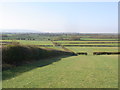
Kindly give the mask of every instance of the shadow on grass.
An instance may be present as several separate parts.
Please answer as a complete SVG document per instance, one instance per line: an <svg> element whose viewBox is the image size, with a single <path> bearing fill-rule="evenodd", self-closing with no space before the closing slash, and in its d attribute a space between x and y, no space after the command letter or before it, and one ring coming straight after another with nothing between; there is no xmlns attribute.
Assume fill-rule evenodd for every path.
<svg viewBox="0 0 120 90"><path fill-rule="evenodd" d="M2 73L2 80L4 80L12 78L22 74L23 73L31 70L36 68L45 66L53 63L54 62L56 62L62 59L62 58L69 57L68 55L64 56L60 56L48 59L39 60L34 62L30 64L26 64L21 66L16 67L6 70L5 69Z"/></svg>

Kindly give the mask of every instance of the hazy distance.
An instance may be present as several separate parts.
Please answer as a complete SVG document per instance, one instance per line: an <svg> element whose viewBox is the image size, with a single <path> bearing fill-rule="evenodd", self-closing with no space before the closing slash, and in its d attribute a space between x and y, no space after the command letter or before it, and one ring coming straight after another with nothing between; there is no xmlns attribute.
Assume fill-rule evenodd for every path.
<svg viewBox="0 0 120 90"><path fill-rule="evenodd" d="M84 33L117 33L118 31L118 3L116 2L45 2L47 3L40 2L36 3L36 2L11 3L13 2L7 3L1 3L0 6L0 13L2 13L0 23L0 30L2 30L2 32L48 32L52 33L61 32L66 32L73 33L71 32Z"/></svg>

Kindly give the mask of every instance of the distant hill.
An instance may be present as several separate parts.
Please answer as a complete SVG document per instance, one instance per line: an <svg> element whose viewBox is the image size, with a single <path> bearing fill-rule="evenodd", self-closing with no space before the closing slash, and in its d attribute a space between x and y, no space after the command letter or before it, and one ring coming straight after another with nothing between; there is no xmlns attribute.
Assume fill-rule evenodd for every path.
<svg viewBox="0 0 120 90"><path fill-rule="evenodd" d="M32 30L20 29L0 29L1 32L4 33L10 33L8 32L15 33L38 33L39 32L40 34L40 31Z"/></svg>

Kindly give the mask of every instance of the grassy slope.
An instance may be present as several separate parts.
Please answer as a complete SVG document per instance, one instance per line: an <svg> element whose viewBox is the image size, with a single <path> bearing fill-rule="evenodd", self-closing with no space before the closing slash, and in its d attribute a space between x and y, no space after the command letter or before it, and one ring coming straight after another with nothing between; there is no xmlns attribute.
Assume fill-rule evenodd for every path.
<svg viewBox="0 0 120 90"><path fill-rule="evenodd" d="M35 65L34 63L34 69L32 69L29 71L25 72L21 74L18 71L17 74L19 75L10 79L4 80L3 81L3 88L43 88L96 88L116 88L118 83L118 76L117 78L118 72L118 68L117 63L118 61L117 56L71 56L73 57L62 58L58 61L43 67L36 67L41 64L38 61ZM31 66L27 65L29 66L24 66L16 68L17 72L19 69L19 71L29 68L31 68ZM15 70L14 69L12 73L9 69L9 71L3 72L3 76L4 75L9 73L9 75L12 74L12 75L15 74ZM57 58L53 59L50 60L52 60L59 59Z"/></svg>

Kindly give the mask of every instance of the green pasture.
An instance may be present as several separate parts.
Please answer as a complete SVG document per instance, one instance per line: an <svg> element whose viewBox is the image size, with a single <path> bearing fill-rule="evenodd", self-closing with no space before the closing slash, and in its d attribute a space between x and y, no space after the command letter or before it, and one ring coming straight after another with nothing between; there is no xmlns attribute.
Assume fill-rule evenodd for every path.
<svg viewBox="0 0 120 90"><path fill-rule="evenodd" d="M64 51L64 49L60 46L55 46L51 47L41 47L39 48L50 49L60 50Z"/></svg>
<svg viewBox="0 0 120 90"><path fill-rule="evenodd" d="M27 40L0 40L3 42L19 42L20 44L27 45L53 45L51 41L39 41Z"/></svg>
<svg viewBox="0 0 120 90"><path fill-rule="evenodd" d="M92 41L96 40L100 40L105 41L103 40L107 41L106 40L108 41L113 40L119 40L117 39L107 39L95 38L80 38L80 40L94 40Z"/></svg>
<svg viewBox="0 0 120 90"><path fill-rule="evenodd" d="M119 45L120 42L118 41L55 41L55 42L60 44L63 45Z"/></svg>
<svg viewBox="0 0 120 90"><path fill-rule="evenodd" d="M62 44L67 43L81 43L94 42L116 42L116 43L120 42L120 41L53 41L59 43L64 43Z"/></svg>
<svg viewBox="0 0 120 90"><path fill-rule="evenodd" d="M96 45L100 45L98 46L102 45L100 46L104 45L108 46L106 45L113 46L119 46L118 41L54 41L62 45L72 46L73 45L77 46L80 45L86 45L84 46L89 45L93 46Z"/></svg>
<svg viewBox="0 0 120 90"><path fill-rule="evenodd" d="M14 40L0 40L0 42L12 42Z"/></svg>
<svg viewBox="0 0 120 90"><path fill-rule="evenodd" d="M107 56L103 55L105 56L70 56L58 57L44 60L35 62L31 64L20 66L9 70L3 71L3 78L2 87L5 88L117 88L118 86L118 56L116 55L111 55Z"/></svg>
<svg viewBox="0 0 120 90"><path fill-rule="evenodd" d="M30 45L53 45L51 41L33 41L23 40L19 40L17 41L21 43L19 44Z"/></svg>
<svg viewBox="0 0 120 90"><path fill-rule="evenodd" d="M94 44L60 44L63 45L118 45L118 43L108 43L110 44L102 43L98 43Z"/></svg>
<svg viewBox="0 0 120 90"><path fill-rule="evenodd" d="M61 45L118 45L118 41L94 41L94 43L90 43L90 42L93 42L93 41L54 41L54 42L60 43ZM23 44L23 45L53 45L53 43L51 41L33 41L33 40L0 40L1 42L19 42L20 44ZM104 42L106 42L105 44ZM112 42L114 42L113 44ZM102 43L103 42L103 43ZM108 42L108 43L107 43Z"/></svg>
<svg viewBox="0 0 120 90"><path fill-rule="evenodd" d="M53 47L44 47L40 46L41 48L50 49L63 50L60 46L54 46L52 42L50 41L37 41L23 40L0 40L0 42L18 42L22 45L53 45Z"/></svg>
<svg viewBox="0 0 120 90"><path fill-rule="evenodd" d="M72 50L72 51L77 53L78 52L87 52L89 54L87 55L92 55L94 51L95 52L118 52L118 47L65 47L67 48L71 50Z"/></svg>
<svg viewBox="0 0 120 90"><path fill-rule="evenodd" d="M4 70L2 74L3 78L2 87L5 88L117 88L118 86L118 55L106 55L96 56L91 54L94 52L118 52L118 47L76 47L70 46L72 47L65 47L75 52L86 52L89 54L86 56L82 55L76 56L64 56L47 59L42 60L34 62L24 65L13 68L8 70ZM20 40L16 40L16 42L19 42L24 45L53 45L51 41L38 41ZM56 46L52 47L41 47L47 49L52 49L63 50L60 46L54 47ZM70 42L84 42L82 41L54 41L57 42L61 42L65 43ZM10 42L10 40L3 40L6 41ZM113 41L111 42L115 42L117 41ZM84 41L87 42L89 41ZM115 44L117 43L112 43Z"/></svg>

